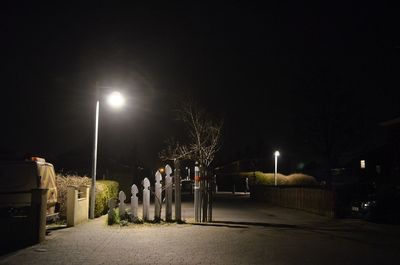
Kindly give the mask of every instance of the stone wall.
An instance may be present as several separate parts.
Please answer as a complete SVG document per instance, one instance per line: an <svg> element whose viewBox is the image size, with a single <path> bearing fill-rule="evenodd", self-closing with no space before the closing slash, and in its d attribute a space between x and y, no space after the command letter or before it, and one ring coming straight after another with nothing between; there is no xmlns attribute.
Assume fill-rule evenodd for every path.
<svg viewBox="0 0 400 265"><path fill-rule="evenodd" d="M88 220L89 206L89 190L90 190L88 186L83 186L77 187L73 186L69 186L67 193L67 226L74 226L80 223Z"/></svg>

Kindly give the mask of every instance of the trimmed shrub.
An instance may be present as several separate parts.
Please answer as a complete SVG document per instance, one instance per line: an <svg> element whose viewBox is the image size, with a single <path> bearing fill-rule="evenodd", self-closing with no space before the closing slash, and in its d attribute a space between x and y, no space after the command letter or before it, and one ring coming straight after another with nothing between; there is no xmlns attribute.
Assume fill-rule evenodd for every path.
<svg viewBox="0 0 400 265"><path fill-rule="evenodd" d="M118 224L120 223L119 210L118 208L114 208L116 209L111 209L111 211L109 215L107 217L107 224L109 225Z"/></svg>
<svg viewBox="0 0 400 265"><path fill-rule="evenodd" d="M294 173L288 176L278 173L277 176L277 185L300 186L314 186L318 184L314 177L300 173ZM254 184L271 185L275 185L274 173L266 173L259 171L254 172L241 172L239 175L243 177L249 177L251 180L255 174L255 179L253 183Z"/></svg>
<svg viewBox="0 0 400 265"><path fill-rule="evenodd" d="M99 180L97 181L96 182L96 192L95 213L95 217L98 217L107 213L108 209L108 201L113 198L118 198L118 192L119 186L118 182L109 180Z"/></svg>
<svg viewBox="0 0 400 265"><path fill-rule="evenodd" d="M254 184L273 185L275 184L274 173L265 173L260 171L256 171L255 174L256 177L253 183ZM287 178L285 175L278 173L277 176L277 181L278 185L287 185ZM241 176L245 177L249 177L249 179L253 179L251 178L254 177L254 172L241 172L240 175Z"/></svg>
<svg viewBox="0 0 400 265"><path fill-rule="evenodd" d="M98 217L102 215L107 213L108 209L108 203L109 199L118 197L118 190L119 186L118 182L114 181L106 180L97 180L96 183L96 196L95 213L95 217ZM60 204L60 217L66 218L67 191L67 186L74 186L91 185L91 178L85 177L87 176L68 175L63 176L58 174L56 178L58 193L58 201Z"/></svg>
<svg viewBox="0 0 400 265"><path fill-rule="evenodd" d="M318 185L318 183L314 177L312 176L300 173L294 173L288 176L287 175L288 185L297 186L313 186Z"/></svg>

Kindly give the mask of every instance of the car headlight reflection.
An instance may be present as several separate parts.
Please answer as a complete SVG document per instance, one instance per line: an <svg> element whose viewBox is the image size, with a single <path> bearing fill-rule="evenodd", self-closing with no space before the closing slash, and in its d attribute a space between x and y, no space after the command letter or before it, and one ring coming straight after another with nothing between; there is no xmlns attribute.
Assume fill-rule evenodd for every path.
<svg viewBox="0 0 400 265"><path fill-rule="evenodd" d="M362 207L365 208L367 208L373 205L374 203L375 205L375 201L368 201L363 203L362 202Z"/></svg>

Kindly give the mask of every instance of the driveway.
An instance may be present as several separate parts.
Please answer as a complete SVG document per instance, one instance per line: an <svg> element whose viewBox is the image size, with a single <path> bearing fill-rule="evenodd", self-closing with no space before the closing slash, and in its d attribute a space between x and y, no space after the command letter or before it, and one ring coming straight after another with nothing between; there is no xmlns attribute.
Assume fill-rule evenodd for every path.
<svg viewBox="0 0 400 265"><path fill-rule="evenodd" d="M162 264L325 264L399 264L400 230L399 226L379 225L351 219L331 219L296 210L269 206L253 202L244 194L239 194L219 193L214 204L214 223L195 224L192 217L193 207L191 202L183 202L183 218L187 219L188 224L151 224L107 227L105 216L71 228L54 231L48 236L46 242L0 257L0 264Z"/></svg>

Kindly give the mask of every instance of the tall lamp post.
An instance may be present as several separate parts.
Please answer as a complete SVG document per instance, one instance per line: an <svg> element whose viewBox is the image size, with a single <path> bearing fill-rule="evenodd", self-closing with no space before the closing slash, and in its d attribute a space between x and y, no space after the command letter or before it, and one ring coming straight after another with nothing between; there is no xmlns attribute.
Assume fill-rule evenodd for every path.
<svg viewBox="0 0 400 265"><path fill-rule="evenodd" d="M97 165L98 135L99 113L100 104L99 100L97 100L96 105L95 119L94 140L93 150L92 173L91 191L90 198L90 211L89 215L90 219L94 219L95 215L95 198L96 194L95 189L96 185ZM125 102L125 100L121 94L121 93L115 91L108 95L107 99L107 103L112 107L115 108L119 108L123 106Z"/></svg>
<svg viewBox="0 0 400 265"><path fill-rule="evenodd" d="M277 171L278 157L280 156L280 152L279 151L275 151L274 153L275 161L275 167L274 176L275 186L277 186Z"/></svg>

